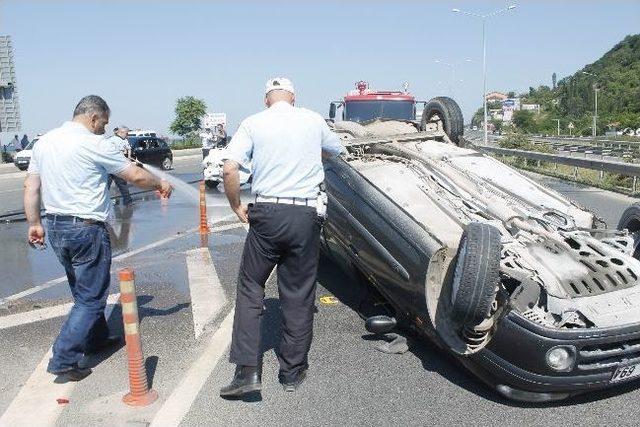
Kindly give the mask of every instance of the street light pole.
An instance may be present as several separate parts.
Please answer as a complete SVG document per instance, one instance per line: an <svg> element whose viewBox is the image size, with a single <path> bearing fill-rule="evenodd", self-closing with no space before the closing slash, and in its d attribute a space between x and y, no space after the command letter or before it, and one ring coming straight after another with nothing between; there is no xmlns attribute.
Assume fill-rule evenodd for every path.
<svg viewBox="0 0 640 427"><path fill-rule="evenodd" d="M464 11L457 8L451 9L455 13L461 13L470 16L476 17L482 19L482 32L483 54L483 98L484 120L484 144L488 145L488 118L486 97L487 95L486 82L487 78L486 71L486 19L501 13L515 9L517 5L513 4L506 8L497 10L493 12L483 15Z"/></svg>
<svg viewBox="0 0 640 427"><path fill-rule="evenodd" d="M595 96L594 103L594 110L592 130L592 135L594 139L596 138L597 134L597 125L598 97L598 93L599 89L597 86L597 80L593 85L594 92ZM586 71L582 71L582 73L593 77L597 79L598 77L596 74L587 72Z"/></svg>
<svg viewBox="0 0 640 427"><path fill-rule="evenodd" d="M486 36L485 38L486 17L482 16L482 31L483 53L483 103L484 115L483 119L484 127L484 146L488 145L488 123L487 100L487 92L486 83L487 79L486 68Z"/></svg>
<svg viewBox="0 0 640 427"><path fill-rule="evenodd" d="M593 129L593 138L595 139L597 135L597 126L598 106L598 93L599 89L595 83L594 82L595 102L594 108Z"/></svg>

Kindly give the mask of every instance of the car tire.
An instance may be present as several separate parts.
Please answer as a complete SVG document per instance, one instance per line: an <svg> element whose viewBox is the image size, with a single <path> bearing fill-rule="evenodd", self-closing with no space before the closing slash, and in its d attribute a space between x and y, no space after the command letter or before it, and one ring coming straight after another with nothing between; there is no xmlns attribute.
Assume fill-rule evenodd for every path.
<svg viewBox="0 0 640 427"><path fill-rule="evenodd" d="M219 185L220 181L216 180L205 180L205 186L209 189L215 189Z"/></svg>
<svg viewBox="0 0 640 427"><path fill-rule="evenodd" d="M161 168L164 170L170 170L172 167L172 159L169 157L165 157L162 162L161 164Z"/></svg>
<svg viewBox="0 0 640 427"><path fill-rule="evenodd" d="M634 240L634 247L633 258L640 259L640 203L635 203L628 207L623 213L616 229L621 230L627 229L633 238Z"/></svg>
<svg viewBox="0 0 640 427"><path fill-rule="evenodd" d="M452 280L451 293L451 315L453 320L462 326L473 327L478 325L487 318L495 298L500 279L499 272L501 253L501 242L499 229L484 223L471 222L465 229L462 235L458 249L456 263Z"/></svg>
<svg viewBox="0 0 640 427"><path fill-rule="evenodd" d="M430 100L426 105L423 111L420 129L425 130L427 125L436 114L441 120L445 132L451 141L461 147L463 142L462 137L464 130L463 116L459 105L452 99L448 97L437 97Z"/></svg>

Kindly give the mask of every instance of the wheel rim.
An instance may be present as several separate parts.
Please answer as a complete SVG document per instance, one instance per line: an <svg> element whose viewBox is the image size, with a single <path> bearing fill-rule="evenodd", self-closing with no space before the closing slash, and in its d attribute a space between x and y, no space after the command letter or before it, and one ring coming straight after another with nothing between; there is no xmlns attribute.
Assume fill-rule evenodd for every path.
<svg viewBox="0 0 640 427"><path fill-rule="evenodd" d="M169 169L170 168L172 163L170 158L165 158L163 162L163 166L165 169Z"/></svg>
<svg viewBox="0 0 640 427"><path fill-rule="evenodd" d="M444 131L446 132L445 126L446 124L440 115L437 111L434 111L433 113L429 115L425 121L425 126L429 123L433 123L437 125Z"/></svg>

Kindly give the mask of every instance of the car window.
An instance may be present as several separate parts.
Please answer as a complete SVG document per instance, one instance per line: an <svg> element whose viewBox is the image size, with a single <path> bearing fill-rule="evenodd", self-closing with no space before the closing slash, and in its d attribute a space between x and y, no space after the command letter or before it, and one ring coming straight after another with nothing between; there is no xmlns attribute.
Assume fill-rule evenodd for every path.
<svg viewBox="0 0 640 427"><path fill-rule="evenodd" d="M40 138L36 138L30 142L24 149L25 150L32 150L36 143L39 139Z"/></svg>
<svg viewBox="0 0 640 427"><path fill-rule="evenodd" d="M159 144L157 139L149 139L148 142L148 148L155 149L155 148L159 148Z"/></svg>

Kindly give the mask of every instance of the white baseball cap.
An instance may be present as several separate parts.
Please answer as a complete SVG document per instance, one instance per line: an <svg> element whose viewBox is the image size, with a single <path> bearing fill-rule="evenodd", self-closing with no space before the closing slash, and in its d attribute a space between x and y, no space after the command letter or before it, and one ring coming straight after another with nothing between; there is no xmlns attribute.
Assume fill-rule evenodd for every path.
<svg viewBox="0 0 640 427"><path fill-rule="evenodd" d="M295 94L293 83L289 79L282 77L276 77L270 79L266 82L265 89L265 94L267 94L271 91L276 90L284 90L289 92Z"/></svg>

